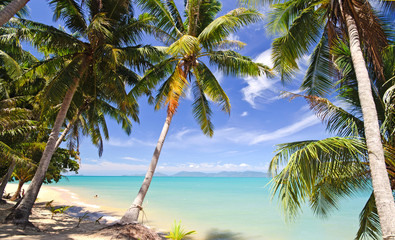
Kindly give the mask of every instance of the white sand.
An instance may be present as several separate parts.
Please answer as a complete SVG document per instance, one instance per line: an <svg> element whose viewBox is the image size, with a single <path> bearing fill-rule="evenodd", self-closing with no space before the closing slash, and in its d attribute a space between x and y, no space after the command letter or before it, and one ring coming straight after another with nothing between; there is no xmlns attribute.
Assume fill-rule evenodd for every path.
<svg viewBox="0 0 395 240"><path fill-rule="evenodd" d="M89 199L82 199L76 194L67 189L65 189L58 187L54 187L47 185L43 185L41 188L38 196L36 202L48 202L53 200L53 206L72 206L67 210L67 214L73 217L80 217L87 213L89 214L83 219L94 221L101 217L101 222L108 224L113 223L119 220L121 216L121 212L114 211L111 207L100 206L89 201ZM17 188L17 184L13 183L8 183L5 192L8 193L14 193ZM25 184L22 188L26 191L29 185Z"/></svg>
<svg viewBox="0 0 395 240"><path fill-rule="evenodd" d="M86 199L81 199L79 196L67 189L42 185L41 189L29 220L41 231L31 228L22 229L12 224L0 224L0 238L11 239L34 239L51 240L55 239L64 240L76 239L80 240L91 239L104 239L102 240L112 239L113 235L117 233L112 230L108 230L99 232L100 229L118 221L120 213L111 211L110 209L93 203ZM52 214L45 205L48 202L54 200L52 206L72 206L67 210L65 214L55 214L51 220ZM8 210L14 203L10 202L6 205L0 205L0 221L3 221L10 211ZM7 193L12 193L17 189L17 184L9 183L5 191ZM76 227L82 216L83 218L79 227ZM100 224L96 222L101 216ZM28 185L24 186L26 192Z"/></svg>

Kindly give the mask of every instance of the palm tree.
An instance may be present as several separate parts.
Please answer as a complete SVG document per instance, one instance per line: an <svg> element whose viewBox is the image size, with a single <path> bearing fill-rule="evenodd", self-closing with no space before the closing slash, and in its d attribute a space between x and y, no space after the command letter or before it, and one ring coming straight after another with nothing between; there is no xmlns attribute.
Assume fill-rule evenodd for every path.
<svg viewBox="0 0 395 240"><path fill-rule="evenodd" d="M20 11L23 10L26 4L29 0L10 0L12 1L6 0L2 0L0 6L1 7L0 14L0 26L2 26L6 23L15 15Z"/></svg>
<svg viewBox="0 0 395 240"><path fill-rule="evenodd" d="M298 68L297 60L309 51L311 46L318 43L312 56L317 58L307 75L303 86L315 84L322 87L328 84L327 79L320 83L324 76L330 74L329 65L319 61L323 47L331 45L333 40L339 37L349 39L352 60L358 83L358 94L360 98L364 123L365 136L369 155L369 162L372 179L373 188L384 239L395 239L395 205L386 168L383 147L380 136L379 123L372 93L372 88L361 46L362 39L363 48L374 63L375 69L383 82L382 61L379 54L386 45L386 37L381 27L380 22L368 1L364 0L338 0L334 1L324 0L317 1L293 0L279 3L274 6L269 25L273 31L282 34L273 41L273 57L275 67L279 72L283 80L290 79ZM320 70L316 70L323 66Z"/></svg>
<svg viewBox="0 0 395 240"><path fill-rule="evenodd" d="M13 107L10 108L10 102L16 99L8 99L0 101L0 119L1 124L0 131L0 156L8 168L7 172L2 177L0 187L0 199L2 197L7 184L17 163L25 161L24 157L22 155L19 151L13 147L20 142L11 141L11 142L4 138L5 135L26 135L26 130L30 130L33 126L30 120L25 116L29 116L29 110ZM22 125L14 126L17 122Z"/></svg>
<svg viewBox="0 0 395 240"><path fill-rule="evenodd" d="M14 200L20 197L22 187L26 182L31 181L34 176L39 161L41 157L42 153L45 148L45 142L33 142L31 143L25 143L20 145L20 152L22 152L25 157L29 159L29 161L19 162L16 167L13 173L13 178L18 180L18 187L16 191L10 200ZM79 166L76 160L77 156L76 151L68 149L59 148L55 152L50 163L50 165L45 177L44 181L45 183L58 182L62 178L62 174L68 171L73 171L77 173Z"/></svg>
<svg viewBox="0 0 395 240"><path fill-rule="evenodd" d="M361 190L371 190L370 180L371 176L369 167L367 145L364 138L365 134L364 124L360 117L362 111L358 95L358 87L354 68L352 67L351 52L347 45L338 41L332 51L336 65L341 72L343 78L339 81L338 98L348 104L348 110L338 107L325 98L314 96L302 96L307 100L311 107L327 126L328 131L335 133L339 136L320 140L302 141L278 145L277 152L271 163L270 168L274 175L273 182L273 196L277 193L282 202L282 206L288 218L293 219L300 211L301 204L307 201L317 215L325 217L331 209L337 208L339 199L343 197L349 197ZM387 80L385 84L381 84L377 75L372 74L374 81L373 89L376 108L381 127L381 137L383 142L387 172L391 182L391 190L395 190L394 132L395 128L393 114L395 113L393 104L395 71L393 67L395 62L395 47L391 46L383 53L384 61L383 74ZM360 214L360 227L357 234L356 239L381 239L380 219L377 214L377 206L373 192ZM280 166L287 165L278 173ZM299 96L291 93L292 98ZM368 65L372 73L372 65Z"/></svg>
<svg viewBox="0 0 395 240"><path fill-rule="evenodd" d="M15 148L20 144L24 142L30 131L37 129L37 123L34 118L34 105L35 107L34 97L43 85L43 81L34 76L31 81L20 86L16 80L26 69L38 61L31 54L19 48L12 48L9 44L1 45L4 51L0 51L0 61L2 66L0 68L0 155L8 169L2 179L0 187L0 198L2 197L6 186L11 176L17 162L24 162L26 158Z"/></svg>
<svg viewBox="0 0 395 240"><path fill-rule="evenodd" d="M230 113L230 103L228 97L209 68L204 62L205 57L209 60L211 65L215 65L226 74L236 75L240 76L245 75L256 76L270 72L269 68L263 65L255 63L250 59L232 50L222 50L234 46L239 47L244 46L243 42L227 40L228 36L247 24L259 21L262 16L256 11L242 8L236 9L219 18L215 18L221 7L220 1L214 0L210 1L192 0L186 2L185 11L186 18L184 22L173 0L164 1L156 0L142 0L138 2L143 9L155 17L158 30L156 35L169 47L165 48L170 57L159 63L147 71L141 81L133 90L139 93L146 92L163 80L155 99L155 110L167 106L167 116L148 170L139 192L132 205L122 217L121 222L130 223L137 221L142 204L152 179L169 126L178 106L180 98L184 96L186 89L192 85L194 95L193 110L194 116L200 125L202 132L211 137L213 133L213 126L211 120L212 113L209 100L219 104L225 112Z"/></svg>
<svg viewBox="0 0 395 240"><path fill-rule="evenodd" d="M70 111L71 120L70 118L66 127L65 127L56 144L57 149L68 135L68 144L70 149L76 147L78 153L80 135L90 136L92 143L99 149L99 156L101 156L103 151L103 134L105 139L109 140L109 132L107 126L106 117L111 118L121 124L122 128L128 135L131 133L132 123L129 117L130 117L137 122L139 121L137 114L138 113L137 104L133 103L134 105L127 108L122 107L123 104L131 104L127 99L128 99L125 87L121 82L116 89L107 88L102 90L96 89L97 95L95 99L85 96L84 99L83 104L78 104L81 106L75 111ZM118 104L117 108L111 105L114 102ZM112 101L108 101L109 96L113 96ZM130 111L132 109L135 111Z"/></svg>
<svg viewBox="0 0 395 240"><path fill-rule="evenodd" d="M54 11L54 17L63 19L70 33L50 26L25 20L15 19L8 23L12 26L3 30L7 33L1 36L1 41L20 40L26 40L49 57L35 67L34 71L44 71L56 72L48 84L44 95L49 106L59 105L57 116L52 126L52 130L35 175L21 203L10 217L17 224L27 224L29 214L43 181L56 145L59 133L75 93L79 86L94 85L110 83L119 80L130 82L133 77L135 82L139 76L125 66L137 67L137 69L143 69L150 64L150 59L158 59L161 53L154 48L150 47L131 46L139 40L145 24L150 21L149 16L143 15L138 19L132 18L132 9L130 1L82 1L83 5L76 1L51 1ZM128 108L133 104L124 104L123 107ZM135 102L130 96L127 101Z"/></svg>

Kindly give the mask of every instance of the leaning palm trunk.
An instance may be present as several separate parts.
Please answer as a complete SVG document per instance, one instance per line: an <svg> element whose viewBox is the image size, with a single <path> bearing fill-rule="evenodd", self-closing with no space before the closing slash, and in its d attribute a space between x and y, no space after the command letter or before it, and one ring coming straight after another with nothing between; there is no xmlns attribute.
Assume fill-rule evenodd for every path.
<svg viewBox="0 0 395 240"><path fill-rule="evenodd" d="M56 118L52 131L50 135L42 156L38 167L30 185L27 190L25 196L18 207L14 211L11 216L13 217L13 222L16 224L27 224L30 212L36 199L46 174L49 165L52 157L56 149L55 148L58 137L60 130L65 118L71 102L79 83L79 78L75 78L73 85L69 89L66 94L64 98L59 111Z"/></svg>
<svg viewBox="0 0 395 240"><path fill-rule="evenodd" d="M26 5L29 0L14 0L12 1L0 11L0 26L2 26L6 23L19 11Z"/></svg>
<svg viewBox="0 0 395 240"><path fill-rule="evenodd" d="M358 92L363 116L366 142L367 146L372 182L376 204L380 221L381 228L384 240L395 239L395 205L386 168L383 148L380 135L377 112L373 98L370 80L360 45L358 30L354 19L350 13L346 12L341 9L345 17L350 41L350 47L353 65L355 69L356 77L358 84Z"/></svg>
<svg viewBox="0 0 395 240"><path fill-rule="evenodd" d="M11 165L10 165L6 174L3 178L0 186L0 199L1 199L4 193L4 191L9 180L11 176L16 165L16 161L14 160L12 160Z"/></svg>
<svg viewBox="0 0 395 240"><path fill-rule="evenodd" d="M19 180L18 186L16 191L13 196L12 196L10 200L13 201L19 198L22 190L22 186L23 186L25 182L21 180Z"/></svg>
<svg viewBox="0 0 395 240"><path fill-rule="evenodd" d="M126 224L134 223L138 221L139 214L142 209L142 204L146 195L154 174L163 145L173 116L172 112L168 111L168 113L158 141L149 167L147 171L146 175L138 194L130 207L121 219L121 223Z"/></svg>
<svg viewBox="0 0 395 240"><path fill-rule="evenodd" d="M55 151L58 148L71 129L73 125L74 124L85 109L86 105L83 105L78 111L77 113L68 124L58 139L55 146Z"/></svg>
<svg viewBox="0 0 395 240"><path fill-rule="evenodd" d="M69 122L69 123L66 128L65 128L60 136L57 141L55 145L55 152L56 150L60 145L63 141L65 137L66 137L72 126L76 120L76 118Z"/></svg>

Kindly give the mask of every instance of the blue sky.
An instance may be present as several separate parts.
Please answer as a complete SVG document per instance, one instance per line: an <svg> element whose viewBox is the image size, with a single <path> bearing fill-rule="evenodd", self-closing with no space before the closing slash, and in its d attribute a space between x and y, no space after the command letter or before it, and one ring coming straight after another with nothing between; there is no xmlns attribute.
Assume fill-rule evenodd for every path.
<svg viewBox="0 0 395 240"><path fill-rule="evenodd" d="M301 81L308 59L307 55L300 62L302 67L299 76L290 84L283 86L277 78L269 79L265 77L255 78L238 78L224 75L216 69L212 68L230 99L232 107L230 116L220 110L217 106L213 105L213 122L216 129L212 138L204 136L192 115L192 101L188 96L180 102L180 106L173 120L159 160L157 171L168 174L183 171L217 172L222 171L245 171L249 170L266 172L270 161L274 155L275 145L280 143L311 139L320 139L326 137L325 128L309 109L303 98L291 101L279 98L279 93L284 90L296 92ZM147 104L145 99L140 99L140 124L135 123L131 135L126 135L114 121L109 120L110 140L104 142L104 152L102 158L98 157L97 150L90 142L88 138L83 139L80 147L82 163L79 173L85 175L128 175L144 173L148 166L166 116L166 110L153 111L153 106ZM271 65L271 40L274 38L267 33L263 22L245 28L230 37L244 42L248 45L240 50L241 53L267 65ZM56 26L62 25L52 21L52 13L45 0L35 0L28 3L31 13L31 19ZM237 7L237 0L222 1L223 5L222 15ZM152 38L148 37L143 42L157 44ZM263 15L267 10L261 8Z"/></svg>

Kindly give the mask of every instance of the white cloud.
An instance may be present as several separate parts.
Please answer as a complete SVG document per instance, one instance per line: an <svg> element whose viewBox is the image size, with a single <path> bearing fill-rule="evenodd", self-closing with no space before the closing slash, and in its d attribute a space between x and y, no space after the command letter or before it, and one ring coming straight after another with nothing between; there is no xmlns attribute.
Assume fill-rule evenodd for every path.
<svg viewBox="0 0 395 240"><path fill-rule="evenodd" d="M244 117L248 115L248 113L249 112L245 111L239 116Z"/></svg>
<svg viewBox="0 0 395 240"><path fill-rule="evenodd" d="M182 171L190 171L209 172L232 171L267 171L268 164L262 165L254 166L244 163L237 164L235 163L209 163L190 163L173 165L161 164L157 166L157 172L171 174ZM103 161L97 164L81 164L81 167L79 171L80 174L89 175L125 175L144 174L148 168L148 164L133 164L119 163L107 161Z"/></svg>
<svg viewBox="0 0 395 240"><path fill-rule="evenodd" d="M148 164L134 164L122 163L112 162L104 160L100 162L92 164L86 163L82 163L80 166L79 173L85 175L126 175L140 173L144 173L148 168Z"/></svg>
<svg viewBox="0 0 395 240"><path fill-rule="evenodd" d="M274 65L273 66L272 55L272 50L271 48L266 50L257 56L254 60L256 62L264 64L270 67L271 69Z"/></svg>
<svg viewBox="0 0 395 240"><path fill-rule="evenodd" d="M265 76L258 77L248 77L244 79L248 85L241 90L243 95L243 100L247 101L253 108L257 108L256 99L259 98L267 101L274 97L274 95L278 95L278 91L276 89L275 84L280 80L276 79L270 79ZM270 67L273 67L273 63L271 57L272 49L267 49L256 57L253 61L264 64Z"/></svg>
<svg viewBox="0 0 395 240"><path fill-rule="evenodd" d="M289 97L290 95L285 92L281 92L280 94L273 97L268 100L273 101L281 99L285 99ZM299 89L294 89L296 90L289 90L287 91L288 93L299 94L303 91ZM308 108L308 105L305 106ZM282 94L283 93L285 94Z"/></svg>
<svg viewBox="0 0 395 240"><path fill-rule="evenodd" d="M237 35L233 33L231 33L227 38L228 40L233 41L239 41L240 39L241 38Z"/></svg>
<svg viewBox="0 0 395 240"><path fill-rule="evenodd" d="M308 55L306 54L302 56L302 57L297 60L297 63L299 67L299 71L298 71L299 73L305 75L303 74L307 71L308 65L311 55Z"/></svg>
<svg viewBox="0 0 395 240"><path fill-rule="evenodd" d="M169 141L183 141L184 136L191 134L189 133L197 132L197 130L193 129L183 128L183 129L175 133L168 137Z"/></svg>
<svg viewBox="0 0 395 240"><path fill-rule="evenodd" d="M162 165L158 167L158 171L166 173L174 173L182 171L186 171L193 172L193 171L206 172L212 173L224 171L259 171L266 172L268 168L268 164L261 165L255 166L249 165L245 163L238 164L234 163L190 163L186 164L182 164L171 166L164 166Z"/></svg>
<svg viewBox="0 0 395 240"><path fill-rule="evenodd" d="M111 146L122 147L128 147L137 145L150 146L155 146L157 145L153 142L140 140L135 138L131 138L127 140L125 140L117 138L111 138L110 140L105 143Z"/></svg>
<svg viewBox="0 0 395 240"><path fill-rule="evenodd" d="M264 129L249 130L233 127L218 129L215 132L213 138L209 138L203 135L200 131L196 130L185 129L182 131L172 136L166 144L168 148L186 148L190 146L205 146L204 150L208 150L210 146L217 146L220 144L227 144L232 143L244 145L252 145L275 140L285 138L293 135L307 128L320 123L320 121L314 114L304 114L300 120L293 122L286 126L280 128L266 133ZM302 109L302 112L309 110L307 109ZM181 136L183 137L176 137Z"/></svg>
<svg viewBox="0 0 395 240"><path fill-rule="evenodd" d="M130 157L124 157L121 159L135 162L147 162L149 161L141 159Z"/></svg>
<svg viewBox="0 0 395 240"><path fill-rule="evenodd" d="M234 43L230 44L225 44L221 46L218 47L218 50L237 50L244 47L244 45L243 43L241 47L237 44L233 44ZM234 42L239 41L237 42L241 42L239 36L233 33L231 33L226 39L229 41Z"/></svg>
<svg viewBox="0 0 395 240"><path fill-rule="evenodd" d="M213 73L218 82L221 84L224 78L224 76L223 72L217 69L214 73Z"/></svg>
<svg viewBox="0 0 395 240"><path fill-rule="evenodd" d="M286 89L288 88L299 88L299 87L307 69L310 57L311 56L306 54L297 60L297 62L299 69L295 74L295 76L292 82L288 84L286 88L284 86L280 85L280 77L275 77L270 79L265 76L257 77L248 77L244 79L248 85L241 90L243 95L243 100L247 101L253 108L257 108L259 103L269 103L281 99L280 95L281 91L285 90L297 93L301 90L292 90ZM266 50L257 56L254 60L256 62L261 63L273 68L272 53L272 48Z"/></svg>
<svg viewBox="0 0 395 240"><path fill-rule="evenodd" d="M251 142L251 144L256 144L271 140L282 138L289 136L302 130L306 128L317 124L321 122L320 121L315 115L311 115L305 118L304 118L300 121L294 123L288 126L281 128L269 133L262 134L254 138Z"/></svg>
<svg viewBox="0 0 395 240"><path fill-rule="evenodd" d="M193 100L193 97L192 88L190 84L189 85L184 93L185 95L185 99L189 100Z"/></svg>

